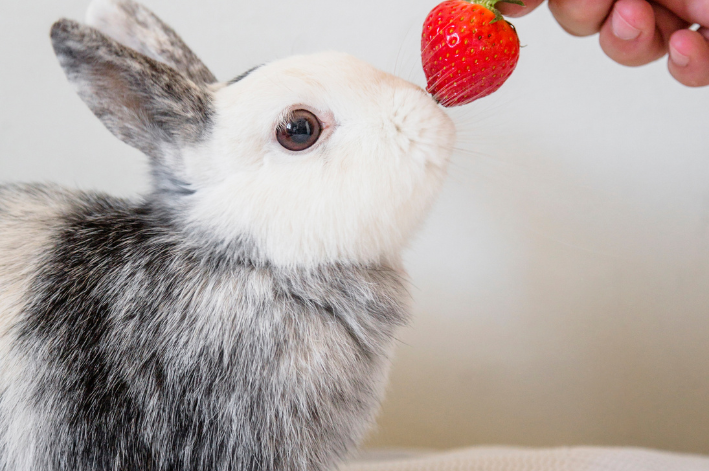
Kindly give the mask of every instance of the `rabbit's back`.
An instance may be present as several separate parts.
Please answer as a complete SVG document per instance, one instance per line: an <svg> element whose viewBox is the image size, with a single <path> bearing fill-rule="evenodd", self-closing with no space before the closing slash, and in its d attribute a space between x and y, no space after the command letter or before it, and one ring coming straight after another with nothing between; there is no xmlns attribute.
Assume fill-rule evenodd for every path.
<svg viewBox="0 0 709 471"><path fill-rule="evenodd" d="M360 438L376 409L394 328L404 321L401 285L397 274L389 269L334 265L302 270L276 268L249 258L248 241L241 250L202 247L174 228L166 216L146 203L136 204L99 195L55 193L23 196L23 191L13 190L3 200L2 227L14 227L27 250L19 251L27 267L15 269L21 309L9 313L15 317L10 349L5 349L3 362L13 370L5 375L0 409L3 470L194 469L324 469ZM5 246L14 238L3 237Z"/></svg>
<svg viewBox="0 0 709 471"><path fill-rule="evenodd" d="M7 331L22 310L23 301L31 280L41 264L42 255L48 250L52 238L60 223L59 216L66 211L69 206L70 195L56 187L37 185L0 185L0 349L7 343Z"/></svg>

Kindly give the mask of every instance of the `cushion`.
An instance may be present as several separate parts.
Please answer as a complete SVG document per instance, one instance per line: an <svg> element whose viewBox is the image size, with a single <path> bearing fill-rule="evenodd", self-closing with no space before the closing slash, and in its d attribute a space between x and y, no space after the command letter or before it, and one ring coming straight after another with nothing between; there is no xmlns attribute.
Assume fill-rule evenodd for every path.
<svg viewBox="0 0 709 471"><path fill-rule="evenodd" d="M340 471L709 471L709 457L656 451L637 448L607 448L589 447L542 449L499 447L477 447L442 453L429 453L403 458L400 452L392 459L382 459L381 454L377 460L355 460L343 466Z"/></svg>

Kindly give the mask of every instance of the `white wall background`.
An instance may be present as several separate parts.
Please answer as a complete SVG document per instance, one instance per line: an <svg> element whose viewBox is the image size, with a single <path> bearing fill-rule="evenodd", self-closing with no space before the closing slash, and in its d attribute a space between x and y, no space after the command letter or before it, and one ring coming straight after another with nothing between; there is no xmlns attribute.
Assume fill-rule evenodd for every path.
<svg viewBox="0 0 709 471"><path fill-rule="evenodd" d="M578 39L565 35L544 7L516 23L525 47L517 71L496 95L452 112L459 126L460 142L447 186L425 229L408 252L416 316L414 324L402 334L389 393L372 446L452 447L479 444L564 445L579 444L635 445L709 454L709 89L691 90L672 82L663 62L635 70L621 67L604 57L594 38ZM88 0L0 0L0 181L51 181L130 196L146 188L145 159L136 151L115 140L72 92L53 56L48 37L49 25L60 16L82 19ZM291 54L332 48L349 52L422 85L418 51L420 24L437 0L305 0L301 1L145 0L146 4L175 27L221 79L228 79L254 65Z"/></svg>

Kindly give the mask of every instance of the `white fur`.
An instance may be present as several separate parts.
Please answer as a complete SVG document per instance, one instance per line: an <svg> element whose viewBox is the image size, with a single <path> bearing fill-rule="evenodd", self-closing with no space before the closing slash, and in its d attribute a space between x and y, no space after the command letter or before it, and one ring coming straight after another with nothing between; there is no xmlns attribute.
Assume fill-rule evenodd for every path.
<svg viewBox="0 0 709 471"><path fill-rule="evenodd" d="M160 62L166 62L164 58L155 52L165 48L168 43L163 32L156 19L139 10L141 23L137 23L135 18L126 13L125 5L130 3L120 0L93 0L88 7L86 15L86 23L100 31L118 42ZM142 9L141 5L135 6Z"/></svg>
<svg viewBox="0 0 709 471"><path fill-rule="evenodd" d="M118 42L141 52L146 53L140 50L138 39L130 33L136 26L133 18L128 17L120 6L121 2L118 0L93 0L89 5L86 15L86 23L98 29Z"/></svg>
<svg viewBox="0 0 709 471"><path fill-rule="evenodd" d="M59 190L46 188L23 191L0 189L0 359L0 384L5 385L2 397L3 408L16 412L7 424L8 432L3 434L6 440L22 443L22 447L11 443L0 444L5 447L7 463L14 465L13 469L28 469L33 460L37 429L36 414L28 405L22 372L27 371L24 359L9 352L14 333L12 327L24 309L25 297L32 278L41 266L43 253L51 247L50 241L57 227L59 216L68 206L66 194Z"/></svg>
<svg viewBox="0 0 709 471"><path fill-rule="evenodd" d="M0 357L6 352L8 331L23 308L24 296L32 278L36 273L41 262L42 253L50 247L53 226L56 226L59 214L65 209L67 203L61 192L52 190L37 190L29 192L8 191L0 188L0 263Z"/></svg>
<svg viewBox="0 0 709 471"><path fill-rule="evenodd" d="M454 124L425 91L401 79L380 71L348 54L322 53L308 56L297 56L263 66L238 83L215 91L217 113L216 124L209 142L185 153L185 177L197 191L188 204L187 220L190 226L219 239L228 240L238 234L245 234L253 238L269 260L278 265L310 265L333 262L372 263L395 263L402 248L429 208L443 181L455 136ZM317 145L301 154L282 149L275 138L277 122L290 109L310 109L325 123L326 129Z"/></svg>

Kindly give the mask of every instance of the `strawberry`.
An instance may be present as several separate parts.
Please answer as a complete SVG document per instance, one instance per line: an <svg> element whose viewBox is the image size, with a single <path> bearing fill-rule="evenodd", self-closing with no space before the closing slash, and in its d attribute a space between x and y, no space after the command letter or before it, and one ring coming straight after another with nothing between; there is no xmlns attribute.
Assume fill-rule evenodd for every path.
<svg viewBox="0 0 709 471"><path fill-rule="evenodd" d="M520 0L446 0L432 10L424 23L422 39L422 61L427 80L427 91L444 106L449 107L466 104L495 92L507 79L515 68L518 61L520 46L518 37L514 27L503 18L495 6L499 1L524 5Z"/></svg>

